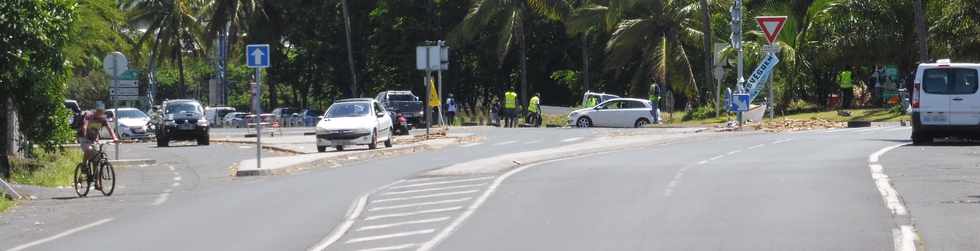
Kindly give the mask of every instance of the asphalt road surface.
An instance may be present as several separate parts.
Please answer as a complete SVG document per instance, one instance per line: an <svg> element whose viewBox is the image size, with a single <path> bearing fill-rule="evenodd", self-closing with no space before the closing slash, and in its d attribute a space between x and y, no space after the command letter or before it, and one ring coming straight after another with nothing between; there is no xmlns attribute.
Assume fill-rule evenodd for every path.
<svg viewBox="0 0 980 251"><path fill-rule="evenodd" d="M73 199L70 189L61 198L48 198L27 202L0 217L0 249L49 250L303 250L315 247L331 250L825 250L908 250L908 243L933 250L978 250L978 177L977 146L961 144L885 149L907 143L909 128L881 127L778 134L746 133L693 137L663 145L631 148L604 154L571 156L500 173L439 177L421 176L423 172L473 160L582 143L600 135L632 130L556 129L506 129L482 128L459 129L484 138L480 141L432 151L359 162L335 168L319 168L282 176L235 178L228 176L229 166L255 152L247 145L221 144L204 147L178 147L158 149L148 144L128 154L166 159L157 165L119 170L121 187L113 197Z"/></svg>

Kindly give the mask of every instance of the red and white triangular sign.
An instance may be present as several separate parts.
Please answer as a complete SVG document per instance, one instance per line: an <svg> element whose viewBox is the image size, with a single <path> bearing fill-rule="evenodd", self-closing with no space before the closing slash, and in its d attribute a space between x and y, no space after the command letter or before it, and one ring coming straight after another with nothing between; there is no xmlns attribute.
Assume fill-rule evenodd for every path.
<svg viewBox="0 0 980 251"><path fill-rule="evenodd" d="M777 39L779 34L782 29L787 18L786 16L759 16L761 17L756 17L756 19L763 32L764 32L767 39L770 44L774 43Z"/></svg>

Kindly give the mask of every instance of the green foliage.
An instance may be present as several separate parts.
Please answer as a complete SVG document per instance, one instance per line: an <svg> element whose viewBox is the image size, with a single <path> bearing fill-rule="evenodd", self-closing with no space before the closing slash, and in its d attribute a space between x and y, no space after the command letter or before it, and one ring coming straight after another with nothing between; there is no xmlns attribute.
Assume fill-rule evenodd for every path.
<svg viewBox="0 0 980 251"><path fill-rule="evenodd" d="M8 199L5 194L1 193L0 194L0 213L4 213L7 209L12 208L15 204L12 200Z"/></svg>
<svg viewBox="0 0 980 251"><path fill-rule="evenodd" d="M818 105L813 103L805 100L798 99L792 101L787 105L785 109L786 113L793 114L797 113L816 112L822 108Z"/></svg>
<svg viewBox="0 0 980 251"><path fill-rule="evenodd" d="M714 118L715 113L714 111L714 107L709 105L710 106L703 106L696 108L692 111L684 114L682 118L683 121L698 120L702 120L710 118Z"/></svg>
<svg viewBox="0 0 980 251"><path fill-rule="evenodd" d="M12 159L12 173L11 180L17 183L22 184L50 187L67 186L71 185L74 175L74 169L82 160L82 155L81 150L77 149L52 150L54 151L35 150L33 155L35 158L30 160L20 159Z"/></svg>

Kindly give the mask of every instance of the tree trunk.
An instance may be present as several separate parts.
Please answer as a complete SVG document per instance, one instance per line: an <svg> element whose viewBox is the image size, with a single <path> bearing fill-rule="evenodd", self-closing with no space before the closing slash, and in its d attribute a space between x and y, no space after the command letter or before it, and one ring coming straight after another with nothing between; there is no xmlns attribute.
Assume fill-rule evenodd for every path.
<svg viewBox="0 0 980 251"><path fill-rule="evenodd" d="M923 10L924 8L922 0L916 0L914 3L915 22L916 28L918 47L919 61L924 62L930 59L928 51L928 32L925 19L925 14Z"/></svg>
<svg viewBox="0 0 980 251"><path fill-rule="evenodd" d="M357 76L354 63L351 40L351 27L348 4L347 5L347 0L342 1L345 26L346 39L347 47L347 55L351 77L352 81L350 85L350 97L354 98L358 97L357 92L358 85Z"/></svg>
<svg viewBox="0 0 980 251"><path fill-rule="evenodd" d="M179 73L179 86L181 98L187 98L187 88L185 80L185 74L183 60L182 51L181 53L182 48L180 48L177 53L177 61Z"/></svg>
<svg viewBox="0 0 980 251"><path fill-rule="evenodd" d="M523 15L518 29L518 35L520 38L520 50L521 84L520 99L517 103L521 105L525 105L524 108L526 108L526 104L528 97L527 93L528 89L527 76L527 44L525 36L525 25Z"/></svg>
<svg viewBox="0 0 980 251"><path fill-rule="evenodd" d="M16 155L18 151L17 146L17 137L19 130L17 126L17 114L12 97L7 96L5 97L0 97L0 177L7 178L10 176L11 168L8 157Z"/></svg>
<svg viewBox="0 0 980 251"><path fill-rule="evenodd" d="M710 18L710 8L707 0L700 0L700 4L702 11L702 20L703 26L702 31L704 35L703 43L704 49L704 78L706 84L714 83L712 72L713 65L712 36ZM696 89L696 93L700 92ZM715 88L719 90L721 88Z"/></svg>
<svg viewBox="0 0 980 251"><path fill-rule="evenodd" d="M590 82L591 78L590 69L590 59L589 50L588 35L587 31L582 34L581 43L582 41L583 73L583 91L590 91Z"/></svg>

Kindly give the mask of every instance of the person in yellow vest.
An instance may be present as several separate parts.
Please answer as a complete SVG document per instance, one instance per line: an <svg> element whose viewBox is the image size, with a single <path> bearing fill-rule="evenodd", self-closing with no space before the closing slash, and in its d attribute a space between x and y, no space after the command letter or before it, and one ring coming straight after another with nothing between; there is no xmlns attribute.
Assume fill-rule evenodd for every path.
<svg viewBox="0 0 980 251"><path fill-rule="evenodd" d="M853 100L853 74L851 65L847 67L837 75L837 80L842 93L842 109L849 109Z"/></svg>
<svg viewBox="0 0 980 251"><path fill-rule="evenodd" d="M505 121L505 127L516 127L517 103L517 98L518 94L515 92L512 86L504 95L504 108L503 106Z"/></svg>
<svg viewBox="0 0 980 251"><path fill-rule="evenodd" d="M540 110L540 93L535 93L533 97L529 101L528 105L529 119L529 124L535 127L540 127L542 122L542 118Z"/></svg>

